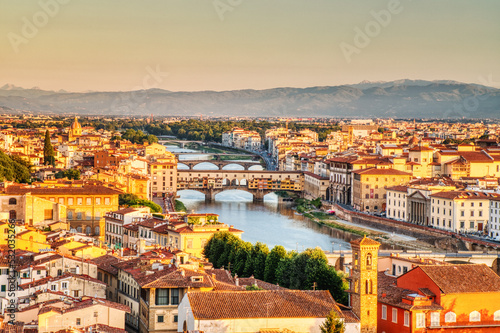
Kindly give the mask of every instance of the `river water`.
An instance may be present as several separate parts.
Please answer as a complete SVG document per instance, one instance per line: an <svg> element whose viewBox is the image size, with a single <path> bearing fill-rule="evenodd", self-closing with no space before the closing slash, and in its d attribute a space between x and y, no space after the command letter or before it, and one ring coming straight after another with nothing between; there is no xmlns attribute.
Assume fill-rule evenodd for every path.
<svg viewBox="0 0 500 333"><path fill-rule="evenodd" d="M244 231L241 239L254 243L259 241L267 244L270 249L276 245L282 245L288 250L296 250L301 251L307 248L319 247L325 251L350 249L349 241L358 237L342 231L323 227L296 213L288 205L278 204L278 197L274 194L265 195L264 203L253 203L251 194L243 191L232 190L223 192L216 195L216 202L206 203L203 194L195 191L185 190L178 192L180 199L186 206L189 213L217 213L221 222L231 225ZM183 152L179 157L180 163L184 160L204 160L210 157L198 151L172 146L166 146L170 152ZM198 170L219 170L216 166L208 162L196 165L193 169ZM225 170L243 170L243 166L235 165L224 166ZM261 166L257 165L250 168L252 170L262 170ZM179 164L178 169L188 169L185 165Z"/></svg>

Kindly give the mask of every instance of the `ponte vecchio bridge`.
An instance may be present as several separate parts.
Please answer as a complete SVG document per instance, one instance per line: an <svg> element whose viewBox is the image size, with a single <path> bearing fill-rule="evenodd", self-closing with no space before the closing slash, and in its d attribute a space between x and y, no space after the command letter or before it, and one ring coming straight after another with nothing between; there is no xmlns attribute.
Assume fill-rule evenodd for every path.
<svg viewBox="0 0 500 333"><path fill-rule="evenodd" d="M194 190L205 194L205 200L209 202L215 200L215 195L226 190L242 190L252 194L254 202L263 201L265 195L277 191L302 191L304 181L303 172L293 171L240 170L186 170L178 169L177 174L177 191L184 190Z"/></svg>
<svg viewBox="0 0 500 333"><path fill-rule="evenodd" d="M220 169L218 170L223 170L225 166L232 165L238 165L242 166L245 170L249 170L253 166L257 166L261 165L261 161L250 161L252 160L244 161L219 160L179 160L177 165L183 165L187 166L189 170L193 170L196 165L203 163L209 163L214 165ZM178 170L183 170L182 168Z"/></svg>

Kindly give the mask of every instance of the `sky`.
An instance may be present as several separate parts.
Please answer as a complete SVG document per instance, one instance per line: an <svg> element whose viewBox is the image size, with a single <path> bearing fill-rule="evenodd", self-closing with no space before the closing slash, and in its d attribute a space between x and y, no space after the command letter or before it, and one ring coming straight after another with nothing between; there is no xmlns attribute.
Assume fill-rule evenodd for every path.
<svg viewBox="0 0 500 333"><path fill-rule="evenodd" d="M0 0L0 85L11 84L26 88L37 87L48 90L87 91L121 91L156 88L178 91L261 89L280 87L304 87L349 84L365 81L388 81L401 79L450 80L500 87L500 1L495 0L286 0L16 0Z"/></svg>

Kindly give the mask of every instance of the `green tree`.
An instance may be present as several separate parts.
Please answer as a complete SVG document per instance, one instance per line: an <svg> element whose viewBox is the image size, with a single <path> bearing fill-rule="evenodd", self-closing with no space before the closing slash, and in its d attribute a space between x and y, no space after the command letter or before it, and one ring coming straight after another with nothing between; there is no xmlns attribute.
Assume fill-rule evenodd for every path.
<svg viewBox="0 0 500 333"><path fill-rule="evenodd" d="M285 258L286 254L286 251L284 247L280 245L276 245L271 251L267 257L265 263L264 277L264 281L275 284L278 282L276 276L276 271L278 267L279 263L281 259Z"/></svg>
<svg viewBox="0 0 500 333"><path fill-rule="evenodd" d="M344 322L340 319L335 309L332 309L325 321L320 327L320 329L322 333L344 333L345 331L345 326Z"/></svg>
<svg viewBox="0 0 500 333"><path fill-rule="evenodd" d="M55 155L53 147L50 140L50 135L48 130L47 129L45 133L44 146L44 164L47 165L55 165Z"/></svg>
<svg viewBox="0 0 500 333"><path fill-rule="evenodd" d="M264 280L265 271L266 265L266 260L269 253L269 250L267 245L258 241L253 248L253 274L256 279Z"/></svg>
<svg viewBox="0 0 500 333"><path fill-rule="evenodd" d="M124 193L126 194L120 194L119 197L119 205L121 206L136 207L140 207L145 206L150 207L152 213L161 213L162 211L162 207L157 204L149 200L142 199L140 198L136 195L128 193Z"/></svg>
<svg viewBox="0 0 500 333"><path fill-rule="evenodd" d="M288 252L285 257L281 259L276 269L276 280L278 284L284 287L289 288L291 284L291 277L290 272L294 258L297 256L297 252L293 251L292 252Z"/></svg>

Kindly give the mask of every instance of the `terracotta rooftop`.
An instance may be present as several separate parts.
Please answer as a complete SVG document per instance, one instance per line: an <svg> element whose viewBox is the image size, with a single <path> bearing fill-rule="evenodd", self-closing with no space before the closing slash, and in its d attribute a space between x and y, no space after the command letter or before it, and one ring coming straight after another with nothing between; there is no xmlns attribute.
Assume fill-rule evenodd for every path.
<svg viewBox="0 0 500 333"><path fill-rule="evenodd" d="M187 295L193 314L196 319L221 319L244 318L264 318L268 317L275 318L325 318L333 308L341 317L342 313L334 300L328 291L277 290L265 291L205 292L188 292Z"/></svg>
<svg viewBox="0 0 500 333"><path fill-rule="evenodd" d="M463 293L500 292L500 277L492 271L493 270L484 264L465 264L461 265L426 265L417 267L416 269L421 269L441 290L444 294Z"/></svg>
<svg viewBox="0 0 500 333"><path fill-rule="evenodd" d="M31 187L11 186L6 188L5 193L13 195L20 194L30 193L34 195L117 195L123 193L122 191L99 185L86 185L88 186L76 187L63 187L51 188Z"/></svg>
<svg viewBox="0 0 500 333"><path fill-rule="evenodd" d="M96 264L98 268L107 272L111 274L112 275L116 276L118 272L118 269L114 266L113 265L118 263L122 261L121 259L112 255L105 255L92 259L91 261L95 264Z"/></svg>
<svg viewBox="0 0 500 333"><path fill-rule="evenodd" d="M355 245L365 245L374 246L378 245L378 246L382 245L380 243L365 236L363 238L359 238L354 240L350 242L350 244Z"/></svg>
<svg viewBox="0 0 500 333"><path fill-rule="evenodd" d="M367 168L369 169L365 169L355 170L351 172L353 173L367 175L391 175L412 176L412 174L410 173L405 172L393 169L387 169Z"/></svg>

